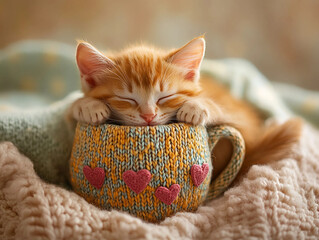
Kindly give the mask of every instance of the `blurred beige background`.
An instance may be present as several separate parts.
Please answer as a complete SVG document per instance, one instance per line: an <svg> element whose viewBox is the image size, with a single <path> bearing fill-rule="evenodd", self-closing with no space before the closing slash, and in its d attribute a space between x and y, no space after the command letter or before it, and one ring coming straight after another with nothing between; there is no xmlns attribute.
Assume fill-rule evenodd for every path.
<svg viewBox="0 0 319 240"><path fill-rule="evenodd" d="M213 58L239 57L247 59L257 66L270 80L292 83L310 89L319 90L319 0L313 0L218 0L206 1L184 0L146 0L122 1L100 0L12 0L8 1L0 0L0 49L15 41L27 39L50 39L75 44L75 39L85 39L101 48L119 49L130 43L145 41L163 47L178 47L195 37L205 32L207 41L207 50L206 57Z"/></svg>

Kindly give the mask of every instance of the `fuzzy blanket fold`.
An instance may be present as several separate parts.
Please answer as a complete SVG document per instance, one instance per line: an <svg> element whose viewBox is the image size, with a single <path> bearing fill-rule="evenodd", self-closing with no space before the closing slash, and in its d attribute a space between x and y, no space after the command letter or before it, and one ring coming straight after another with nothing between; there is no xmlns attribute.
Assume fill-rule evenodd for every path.
<svg viewBox="0 0 319 240"><path fill-rule="evenodd" d="M77 195L59 187L45 183L35 174L31 161L19 153L13 144L6 142L0 144L0 239L166 239L250 239L254 238L263 239L319 239L319 148L319 132L306 124L299 146L294 149L295 157L272 163L266 166L253 166L241 183L230 189L221 197L198 209L197 213L179 213L157 225L144 222L125 213L114 211L102 211L89 204Z"/></svg>

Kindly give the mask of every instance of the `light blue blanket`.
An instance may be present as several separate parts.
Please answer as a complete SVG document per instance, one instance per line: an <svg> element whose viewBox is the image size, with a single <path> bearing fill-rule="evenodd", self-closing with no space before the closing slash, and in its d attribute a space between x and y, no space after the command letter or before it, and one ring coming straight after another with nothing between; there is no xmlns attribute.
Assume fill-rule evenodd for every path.
<svg viewBox="0 0 319 240"><path fill-rule="evenodd" d="M299 115L306 119L318 128L319 126L319 92L311 91L287 84L272 82L259 72L257 68L248 61L241 59L224 59L222 60L206 60L202 66L202 72L208 73L215 77L215 79L226 85L230 90L234 96L245 100L253 104L258 109L265 113L269 117L273 117L279 121L283 121L293 116Z"/></svg>
<svg viewBox="0 0 319 240"><path fill-rule="evenodd" d="M72 144L72 133L69 129L64 117L65 110L80 94L74 91L79 90L79 75L74 61L75 47L60 43L41 41L28 41L12 45L0 52L0 141L11 141L27 156L33 161L35 169L41 178L47 181L65 186L67 183L65 171L67 167ZM228 86L234 96L244 99L250 102L269 117L273 117L279 120L285 120L295 115L300 115L319 127L319 93L304 90L293 86L271 82L267 79L250 63L241 59L225 59L223 60L204 60L201 71L213 76L219 81Z"/></svg>

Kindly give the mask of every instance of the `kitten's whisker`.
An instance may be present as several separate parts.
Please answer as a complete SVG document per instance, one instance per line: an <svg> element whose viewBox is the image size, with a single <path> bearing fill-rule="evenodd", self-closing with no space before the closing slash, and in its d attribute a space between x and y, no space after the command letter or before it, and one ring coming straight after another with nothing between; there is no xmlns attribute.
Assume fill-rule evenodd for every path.
<svg viewBox="0 0 319 240"><path fill-rule="evenodd" d="M171 76L172 76L173 73L172 72L168 74L170 75L167 75L168 71L168 67L166 67L164 74L161 80L163 82L168 78Z"/></svg>
<svg viewBox="0 0 319 240"><path fill-rule="evenodd" d="M108 69L107 71L112 73L117 76L120 80L127 81L128 81L127 76L126 77L122 74L124 73L122 72L120 67L116 65L115 64L115 69L119 72L117 73L111 69Z"/></svg>
<svg viewBox="0 0 319 240"><path fill-rule="evenodd" d="M117 68L122 75L124 75L126 81L129 81L129 79L125 71L124 71L120 68L117 66Z"/></svg>
<svg viewBox="0 0 319 240"><path fill-rule="evenodd" d="M107 71L108 73L112 73L118 77L118 79L123 80L123 77L120 76L115 72L109 69Z"/></svg>
<svg viewBox="0 0 319 240"><path fill-rule="evenodd" d="M126 81L128 80L126 78L120 70L121 69L117 66L116 65L117 75L118 73L121 77L121 80L125 82ZM115 73L114 70L113 72Z"/></svg>
<svg viewBox="0 0 319 240"><path fill-rule="evenodd" d="M122 70L119 66L115 66L115 67L118 71L119 73L122 77L124 81L125 82L129 82L129 79L126 73L124 73L126 72Z"/></svg>
<svg viewBox="0 0 319 240"><path fill-rule="evenodd" d="M166 80L166 76L168 71L168 66L166 66L163 76L161 80L162 82L165 78Z"/></svg>

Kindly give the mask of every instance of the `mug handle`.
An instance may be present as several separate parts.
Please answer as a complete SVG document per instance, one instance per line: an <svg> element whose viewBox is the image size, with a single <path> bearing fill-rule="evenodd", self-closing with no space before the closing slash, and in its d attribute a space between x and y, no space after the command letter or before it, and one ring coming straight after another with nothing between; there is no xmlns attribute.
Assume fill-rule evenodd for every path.
<svg viewBox="0 0 319 240"><path fill-rule="evenodd" d="M244 140L240 132L234 128L226 125L221 125L219 126L209 127L207 130L209 138L208 144L211 154L213 149L217 143L221 138L225 138L230 140L233 146L233 153L230 161L226 167L210 185L208 194L207 195L205 201L211 200L217 197L221 194L228 188L235 178L239 171L241 167L244 160L245 152L245 145Z"/></svg>

